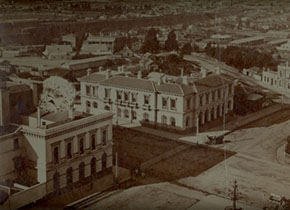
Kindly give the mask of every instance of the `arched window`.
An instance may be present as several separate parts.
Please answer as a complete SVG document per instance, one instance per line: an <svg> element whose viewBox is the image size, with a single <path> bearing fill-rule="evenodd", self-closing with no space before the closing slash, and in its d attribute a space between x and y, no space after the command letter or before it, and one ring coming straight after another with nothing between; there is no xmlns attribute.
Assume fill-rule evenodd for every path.
<svg viewBox="0 0 290 210"><path fill-rule="evenodd" d="M82 181L85 177L85 166L84 162L81 162L79 165L79 180Z"/></svg>
<svg viewBox="0 0 290 210"><path fill-rule="evenodd" d="M162 124L167 124L167 118L164 114L161 119Z"/></svg>
<svg viewBox="0 0 290 210"><path fill-rule="evenodd" d="M107 155L105 152L102 156L102 170L105 170L107 167Z"/></svg>
<svg viewBox="0 0 290 210"><path fill-rule="evenodd" d="M57 164L59 161L59 148L57 147L55 147L53 151L54 159L54 164Z"/></svg>
<svg viewBox="0 0 290 210"><path fill-rule="evenodd" d="M109 106L105 106L104 109L108 111L110 111L110 107Z"/></svg>
<svg viewBox="0 0 290 210"><path fill-rule="evenodd" d="M90 101L86 101L86 106L89 107L91 106L91 102Z"/></svg>
<svg viewBox="0 0 290 210"><path fill-rule="evenodd" d="M149 122L149 114L148 113L144 113L143 118L145 122Z"/></svg>
<svg viewBox="0 0 290 210"><path fill-rule="evenodd" d="M79 141L79 150L80 154L83 154L84 152L84 140L82 137Z"/></svg>
<svg viewBox="0 0 290 210"><path fill-rule="evenodd" d="M91 160L91 164L90 162L91 168L91 176L95 175L96 173L96 159L94 156Z"/></svg>
<svg viewBox="0 0 290 210"><path fill-rule="evenodd" d="M56 172L53 177L53 186L55 191L58 191L60 188L60 174L57 172Z"/></svg>
<svg viewBox="0 0 290 210"><path fill-rule="evenodd" d="M93 106L94 108L98 108L98 106L97 102L93 102Z"/></svg>
<svg viewBox="0 0 290 210"><path fill-rule="evenodd" d="M96 143L95 134L92 134L91 137L91 148L94 150L96 147Z"/></svg>
<svg viewBox="0 0 290 210"><path fill-rule="evenodd" d="M72 158L72 143L70 142L68 143L67 144L67 157L68 159Z"/></svg>
<svg viewBox="0 0 290 210"><path fill-rule="evenodd" d="M176 126L176 122L174 117L172 117L171 116L170 121L171 126Z"/></svg>
<svg viewBox="0 0 290 210"><path fill-rule="evenodd" d="M129 118L129 112L126 108L124 111L124 114L125 118Z"/></svg>
<svg viewBox="0 0 290 210"><path fill-rule="evenodd" d="M73 171L72 167L71 167L67 169L66 174L66 178L67 186L71 186L73 182Z"/></svg>
<svg viewBox="0 0 290 210"><path fill-rule="evenodd" d="M117 110L117 116L120 117L121 117L121 109L119 107Z"/></svg>

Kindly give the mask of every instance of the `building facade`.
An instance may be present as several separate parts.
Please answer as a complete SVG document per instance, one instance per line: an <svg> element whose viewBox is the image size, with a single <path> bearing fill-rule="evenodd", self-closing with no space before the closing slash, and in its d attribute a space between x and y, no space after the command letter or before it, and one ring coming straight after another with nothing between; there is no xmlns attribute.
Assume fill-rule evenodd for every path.
<svg viewBox="0 0 290 210"><path fill-rule="evenodd" d="M8 200L0 207L14 209L18 208L31 202L40 199L44 196L53 193L70 190L85 183L96 181L98 182L99 178L112 173L112 113L102 111L95 115L91 115L86 113L78 112L72 110L54 113L44 113L39 108L36 113L22 117L22 124L17 126L10 125L10 130L0 135L0 153L1 161L5 167L1 167L0 172L0 190L2 189L19 186L23 186L21 191L21 189L11 194L11 190L8 190ZM22 200L19 202L13 203L13 207L10 206L12 200L17 200L19 195ZM2 183L11 183L7 186L3 186Z"/></svg>
<svg viewBox="0 0 290 210"><path fill-rule="evenodd" d="M182 131L191 130L204 125L208 122L212 121L223 115L223 112L227 113L233 110L234 82L222 75L212 75L193 81L187 76L183 76L174 82L165 80L162 76L158 81L153 81L141 78L141 72L139 72L137 77L115 76L108 75L102 78L96 73L86 76L81 79L81 99L82 109L92 114L99 109L110 110L116 115L116 119L120 118L129 120L131 122L140 122L145 125L156 127L160 127L171 130ZM93 76L97 79L92 80Z"/></svg>

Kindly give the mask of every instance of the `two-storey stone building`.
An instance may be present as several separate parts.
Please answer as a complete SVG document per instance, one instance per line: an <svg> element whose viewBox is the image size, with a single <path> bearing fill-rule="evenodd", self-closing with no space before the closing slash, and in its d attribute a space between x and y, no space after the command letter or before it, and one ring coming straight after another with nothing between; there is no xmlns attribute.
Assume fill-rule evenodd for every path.
<svg viewBox="0 0 290 210"><path fill-rule="evenodd" d="M201 126L222 116L232 110L233 110L234 82L224 75L215 74L199 79L194 79L188 76L182 76L174 81L168 81L162 77L157 81L152 81L141 77L141 72L138 73L137 77L121 76L123 75L113 76L108 69L106 77L100 73L96 73L86 76L81 79L81 98L82 108L92 114L99 109L110 110L116 114L116 118L128 119L132 122L139 121L145 125L182 131L189 130L194 130L197 126L197 122Z"/></svg>

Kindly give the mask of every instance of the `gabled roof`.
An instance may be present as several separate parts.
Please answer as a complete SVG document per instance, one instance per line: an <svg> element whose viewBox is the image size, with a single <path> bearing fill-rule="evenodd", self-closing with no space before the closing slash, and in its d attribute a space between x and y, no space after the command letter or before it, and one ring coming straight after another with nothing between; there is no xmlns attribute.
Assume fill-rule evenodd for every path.
<svg viewBox="0 0 290 210"><path fill-rule="evenodd" d="M44 52L43 53L44 55L57 54L67 54L72 52L72 49L71 45L47 45Z"/></svg>
<svg viewBox="0 0 290 210"><path fill-rule="evenodd" d="M83 82L87 82L98 83L106 79L106 75L102 74L89 74L91 75L87 75L81 78L80 81Z"/></svg>
<svg viewBox="0 0 290 210"><path fill-rule="evenodd" d="M154 92L156 91L154 82L148 80L135 78L131 77L117 76L115 76L101 82L99 83L106 86L112 86L122 88L132 89L139 90Z"/></svg>
<svg viewBox="0 0 290 210"><path fill-rule="evenodd" d="M197 92L205 92L212 89L217 89L215 88L221 87L225 84L227 84L232 81L229 80L229 78L225 78L224 76L218 75L211 75L206 77L195 81L195 85L197 90Z"/></svg>
<svg viewBox="0 0 290 210"><path fill-rule="evenodd" d="M84 43L81 48L81 51L84 51L89 53L100 52L104 52L108 51L107 45L105 44L90 44Z"/></svg>
<svg viewBox="0 0 290 210"><path fill-rule="evenodd" d="M190 86L192 85L179 84L173 83L164 83L160 85L156 85L156 88L158 92L167 94L171 94L181 96L183 96L191 94L196 93L196 90L194 85Z"/></svg>
<svg viewBox="0 0 290 210"><path fill-rule="evenodd" d="M107 36L97 36L93 35L90 33L86 40L90 42L114 42L116 38L115 37Z"/></svg>

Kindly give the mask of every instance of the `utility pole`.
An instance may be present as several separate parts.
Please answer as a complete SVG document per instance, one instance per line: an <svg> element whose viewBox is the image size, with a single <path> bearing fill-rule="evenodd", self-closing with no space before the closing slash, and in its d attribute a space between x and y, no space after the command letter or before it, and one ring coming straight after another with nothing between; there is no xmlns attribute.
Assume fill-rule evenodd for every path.
<svg viewBox="0 0 290 210"><path fill-rule="evenodd" d="M235 179L234 184L233 188L234 186L233 197L233 210L236 210L236 206L237 196L237 181Z"/></svg>
<svg viewBox="0 0 290 210"><path fill-rule="evenodd" d="M197 112L196 114L196 133L197 143L198 145L198 141L199 129L199 118Z"/></svg>

